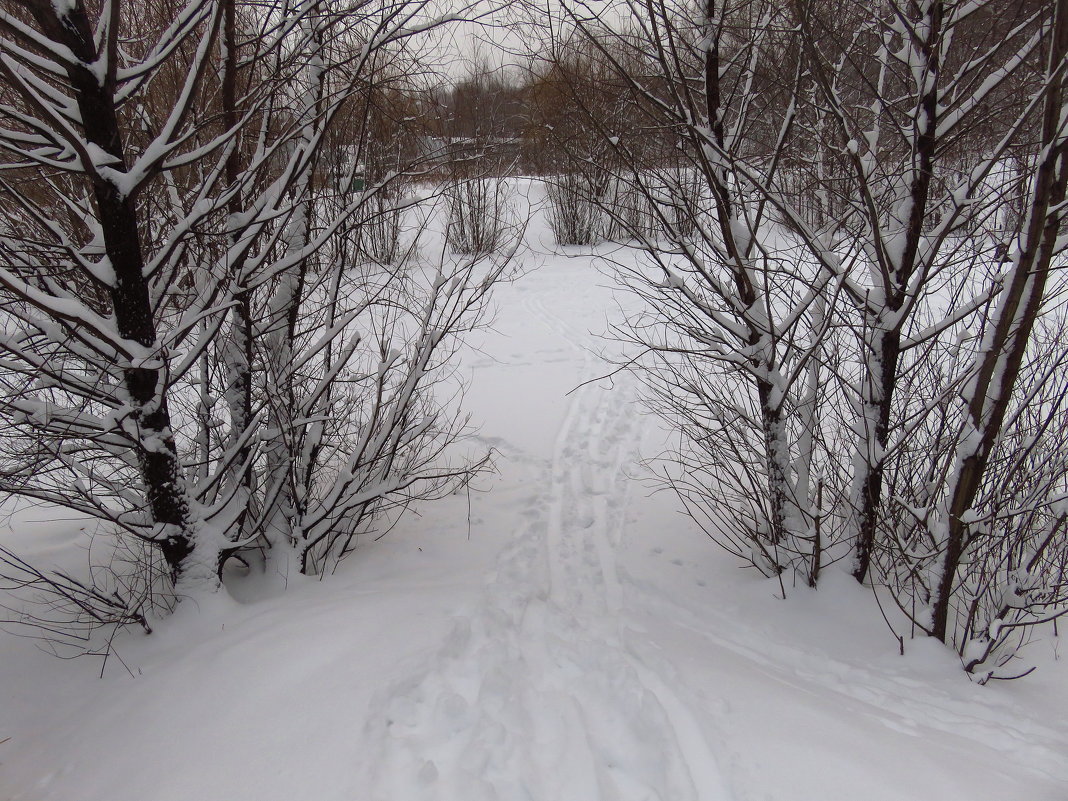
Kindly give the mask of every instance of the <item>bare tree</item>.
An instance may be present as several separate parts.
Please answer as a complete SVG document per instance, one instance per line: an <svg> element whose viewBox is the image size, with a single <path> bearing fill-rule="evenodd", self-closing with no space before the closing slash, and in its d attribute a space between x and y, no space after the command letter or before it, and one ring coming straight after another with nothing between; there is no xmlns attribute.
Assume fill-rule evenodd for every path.
<svg viewBox="0 0 1068 801"><path fill-rule="evenodd" d="M979 239L960 235L976 210L971 199L1007 153L1008 145L1027 118L1028 108L1006 94L1006 85L1025 70L1040 40L1038 11L1014 7L1015 13L995 14L994 9L954 2L890 3L877 10L857 5L842 13L813 2L798 4L798 20L804 35L806 63L816 87L822 125L841 153L839 195L854 248L833 268L845 267L853 280L846 286L858 312L863 368L852 390L860 400L855 434L863 444L855 477L856 538L854 576L863 581L868 574L883 502L883 476L893 432L901 425L895 406L895 388L910 363L908 351L922 347L945 328L926 325L925 315L952 277L989 265L993 248ZM958 287L959 300L944 321L947 328L989 297L975 287ZM990 35L990 16L998 16L997 36Z"/></svg>
<svg viewBox="0 0 1068 801"><path fill-rule="evenodd" d="M425 1L305 0L264 5L233 0L189 0L171 17L164 8L23 1L0 10L0 66L7 80L0 145L7 155L0 188L13 210L0 231L3 332L3 491L69 507L104 520L162 555L179 594L216 586L226 560L280 559L314 573L344 554L372 520L417 498L433 498L462 484L485 463L449 463L446 453L466 424L434 391L463 332L479 322L489 290L506 268L506 259L467 258L424 262L412 270L359 258L352 247L371 207L403 217L415 195L395 190L429 169L431 162L396 136L380 115L383 80L395 82L397 94L419 89L412 47L438 27L475 12L456 8L443 16ZM73 585L61 577L56 587L66 593Z"/></svg>
<svg viewBox="0 0 1068 801"><path fill-rule="evenodd" d="M648 356L637 363L652 392L651 402L677 423L683 442L665 471L692 513L727 548L773 572L791 563L812 584L828 560L850 553L856 579L887 584L919 629L956 646L969 670L1013 657L1004 637L1061 612L1063 559L1059 441L1045 421L1060 408L1054 374L1062 352L1031 334L1060 329L1042 316L1064 249L1059 210L1064 203L1063 3L902 2L839 4L806 2L624 3L609 12L582 2L565 4L558 42L577 33L628 92L628 130L599 113L582 117L610 151L604 160L586 153L576 161L609 173L618 188L600 204L649 259L637 268L621 263L627 284L647 301L648 314L633 321L627 334ZM636 130L673 136L673 149L632 147ZM1022 481L1038 453L1047 455L1036 485Z"/></svg>
<svg viewBox="0 0 1068 801"><path fill-rule="evenodd" d="M798 62L783 9L746 3L723 9L710 2L695 10L682 3L627 4L619 24L584 3L566 4L565 17L624 90L626 128L616 128L614 118L589 114L588 124L600 137L609 157L590 166L610 173L612 191L600 195L602 210L644 251L649 263L624 269L625 283L648 301L649 315L633 320L624 334L651 354L638 371L651 387L655 405L679 425L687 444L675 457L681 465L667 476L695 516L705 520L712 535L771 575L793 567L806 582L815 583L819 568L814 488L809 481L817 442L798 425L817 398L802 389L826 331L826 302L835 292L835 275L798 259L769 228L771 207L758 188L772 186L784 164L796 110L787 98L799 79L796 67L783 86L764 83L769 59L788 70ZM668 145L650 148L651 139Z"/></svg>
<svg viewBox="0 0 1068 801"><path fill-rule="evenodd" d="M106 500L88 488L76 498L65 492L56 471L72 474L75 482L102 485L113 499L130 499L123 475L134 464L143 494L139 515L122 515L122 523L159 547L176 578L211 580L219 544L198 525L176 448L168 402L169 350L193 335L186 322L161 337L153 279L166 273L166 258L154 257L138 198L147 183L181 163L191 151L189 122L221 23L220 7L210 2L193 2L130 64L120 44L123 22L119 3L94 16L83 4L26 3L4 10L1 67L16 101L4 109L8 126L0 144L11 156L6 173L39 178L33 196L6 179L0 188L16 210L17 225L9 226L1 246L8 266L0 270L6 314L14 323L3 344L13 365L5 400L6 417L44 447L34 448L23 463L7 471L12 489L94 513L106 511ZM158 130L142 148L132 149L128 128L135 114L126 115L171 57L183 59L187 71ZM217 288L198 299L201 312L216 303ZM103 456L118 459L109 470L98 464ZM37 471L43 468L56 480L41 481Z"/></svg>
<svg viewBox="0 0 1068 801"><path fill-rule="evenodd" d="M1012 439L1036 424L1024 428L1021 419L1035 405L1047 416L1059 407L1061 392L1045 393L1060 368L1063 351L1054 350L1053 365L1035 371L1026 365L1048 293L1057 289L1053 277L1065 248L1062 219L1068 184L1068 66L1068 2L1053 3L1044 21L1045 61L1034 102L1042 107L1033 187L1020 219L1019 234L997 303L960 393L966 410L958 436L944 504L933 517L939 554L932 594L931 634L947 642L955 642L949 619L958 590L958 573L969 564L969 550L985 528L997 528L997 513L988 519L977 504L993 471L1015 481L1027 467L1016 460L1032 461L1035 445L1046 439L1031 433L1030 442L1007 446L1019 454L1010 468L991 462L1006 447L1005 438ZM1017 503L1016 516L1030 518L1022 526L1031 536L1023 547L1012 537L1008 551L1020 551L1008 564L1012 585L999 587L1005 597L1000 606L977 626L969 619L970 636L959 642L969 672L985 662L1005 627L1025 625L1019 612L1038 620L1064 612L1062 535L1066 516L1058 504L1064 474L1055 451L1038 474L1055 465L1049 480L1035 483L1046 491L1030 503L1019 503L1033 488L1021 487L1010 495ZM1027 378L1021 403L1017 391L1021 377Z"/></svg>

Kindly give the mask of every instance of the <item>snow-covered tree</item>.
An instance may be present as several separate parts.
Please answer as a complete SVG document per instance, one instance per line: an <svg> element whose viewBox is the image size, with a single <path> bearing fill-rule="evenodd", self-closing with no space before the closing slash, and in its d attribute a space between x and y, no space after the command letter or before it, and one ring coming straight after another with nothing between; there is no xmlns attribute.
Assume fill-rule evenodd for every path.
<svg viewBox="0 0 1068 801"><path fill-rule="evenodd" d="M793 569L808 583L816 583L820 562L818 488L810 479L820 457L811 421L818 398L807 386L826 332L827 302L836 292L837 275L800 260L774 227L767 192L786 166L797 109L789 94L799 80L798 60L784 7L750 5L725 11L713 2L696 9L685 3L624 4L608 17L587 3L565 4L565 19L597 55L600 70L614 76L626 114L587 116L608 155L586 168L605 171L611 190L591 197L613 221L614 234L634 241L646 258L636 264L620 263L624 283L647 301L648 313L632 320L621 336L638 344L647 355L635 365L650 389L652 405L680 427L682 442L664 476L713 538L770 575ZM787 72L781 86L767 83L772 61Z"/></svg>
<svg viewBox="0 0 1068 801"><path fill-rule="evenodd" d="M170 6L24 0L0 9L0 69L4 76L0 146L5 155L0 186L9 213L0 225L4 436L1 490L107 520L106 531L148 545L141 567L147 584L155 554L165 561L164 577L180 594L217 586L225 561L279 560L303 572L317 572L349 550L355 536L387 510L455 489L483 464L450 463L443 452L465 429L464 419L435 390L461 334L481 319L489 290L505 269L505 259L484 257L391 264L369 263L354 246L362 227L386 212L399 220L415 199L401 188L424 171L426 155L383 140L379 98L384 81L397 94L420 89L414 49L440 26L475 13L468 7L443 10L424 0L279 0L275 3L193 0ZM371 153L392 153L387 167L365 172Z"/></svg>
<svg viewBox="0 0 1068 801"><path fill-rule="evenodd" d="M609 148L609 157L585 162L612 174L621 189L600 204L646 257L638 266L619 260L627 284L647 301L648 315L635 319L625 335L645 350L635 364L651 390L651 404L677 423L681 444L665 476L713 538L772 573L790 565L812 584L826 560L847 559L857 580L887 586L917 628L956 647L970 670L986 665L1009 631L1049 619L1064 610L1063 468L1055 425L1060 406L1054 368L1065 356L1055 333L1064 323L1049 299L1059 296L1064 255L1064 2L972 2L968 0L889 0L880 4L752 0L658 3L565 3L556 39L566 44L577 31L610 72L629 87L629 131L591 113L586 119ZM673 156L647 146L666 132L676 143Z"/></svg>

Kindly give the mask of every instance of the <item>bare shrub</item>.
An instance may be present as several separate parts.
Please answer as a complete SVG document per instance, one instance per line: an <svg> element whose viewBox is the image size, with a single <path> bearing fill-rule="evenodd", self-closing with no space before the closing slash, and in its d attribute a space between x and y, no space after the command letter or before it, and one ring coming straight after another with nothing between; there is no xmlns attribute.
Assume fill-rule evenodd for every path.
<svg viewBox="0 0 1068 801"><path fill-rule="evenodd" d="M402 262L408 252L402 240L404 213L412 204L412 197L400 186L391 186L374 192L362 205L355 221L356 251L360 258L383 265L396 265Z"/></svg>
<svg viewBox="0 0 1068 801"><path fill-rule="evenodd" d="M87 655L107 656L111 653L113 636L121 627L134 626L151 634L153 620L173 609L176 599L169 578L169 570L159 551L137 538L119 532L112 536L91 539L88 574L81 577L66 571L41 569L0 545L0 586L10 597L0 608L9 614L2 622L14 633L37 639L47 650L64 657ZM97 546L104 552L97 556Z"/></svg>
<svg viewBox="0 0 1068 801"><path fill-rule="evenodd" d="M599 203L601 191L595 182L582 173L568 172L547 178L546 184L548 203L547 213L549 226L559 245L594 245L604 240L605 218Z"/></svg>
<svg viewBox="0 0 1068 801"><path fill-rule="evenodd" d="M520 228L510 198L510 191L504 178L481 176L453 182L445 190L447 213L446 238L453 251L461 255L484 256L504 250L519 237Z"/></svg>
<svg viewBox="0 0 1068 801"><path fill-rule="evenodd" d="M603 196L599 201L599 205L605 212L605 238L611 241L654 241L663 235L663 219L665 195L664 188L655 173L651 172L615 175L608 182Z"/></svg>

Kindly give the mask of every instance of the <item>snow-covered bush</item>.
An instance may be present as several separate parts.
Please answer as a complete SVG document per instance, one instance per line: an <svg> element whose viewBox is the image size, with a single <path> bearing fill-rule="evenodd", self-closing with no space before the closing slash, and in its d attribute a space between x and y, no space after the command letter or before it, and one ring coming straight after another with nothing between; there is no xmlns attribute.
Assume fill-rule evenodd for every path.
<svg viewBox="0 0 1068 801"><path fill-rule="evenodd" d="M598 202L604 217L604 237L610 241L628 242L636 239L642 241L654 241L664 234L662 215L666 210L665 201L667 197L664 186L660 185L655 173L647 172L642 174L613 176L607 183L607 188Z"/></svg>

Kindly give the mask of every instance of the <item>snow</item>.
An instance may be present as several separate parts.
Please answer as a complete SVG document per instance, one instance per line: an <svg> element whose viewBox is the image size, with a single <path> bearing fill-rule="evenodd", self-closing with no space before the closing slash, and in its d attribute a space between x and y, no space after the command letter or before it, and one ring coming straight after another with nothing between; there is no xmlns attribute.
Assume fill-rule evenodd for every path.
<svg viewBox="0 0 1068 801"><path fill-rule="evenodd" d="M75 7L75 3L74 0L52 0L51 4L57 16L61 18L67 16L72 13Z"/></svg>
<svg viewBox="0 0 1068 801"><path fill-rule="evenodd" d="M1025 680L979 686L968 682L954 654L926 639L906 640L904 658L884 626L872 593L830 566L818 592L794 586L782 601L778 582L741 571L681 514L667 493L653 494L638 457L659 453L670 436L635 404L637 385L626 373L600 380L611 369L596 353L617 348L594 335L619 315L610 283L588 250L557 254L540 219L526 233L542 264L497 292L498 321L464 352L468 408L482 429L473 449L493 448L499 473L467 493L422 508L381 540L363 542L337 572L321 581L273 574L238 584L236 592L185 600L151 635L125 634L102 672L92 657L59 661L12 634L1 634L0 687L0 798L12 801L420 801L738 801L1063 799L1068 782L1068 672L1052 637L1031 647L1041 669ZM79 537L86 523L50 509L11 508L0 541L41 564L73 568L84 560Z"/></svg>

